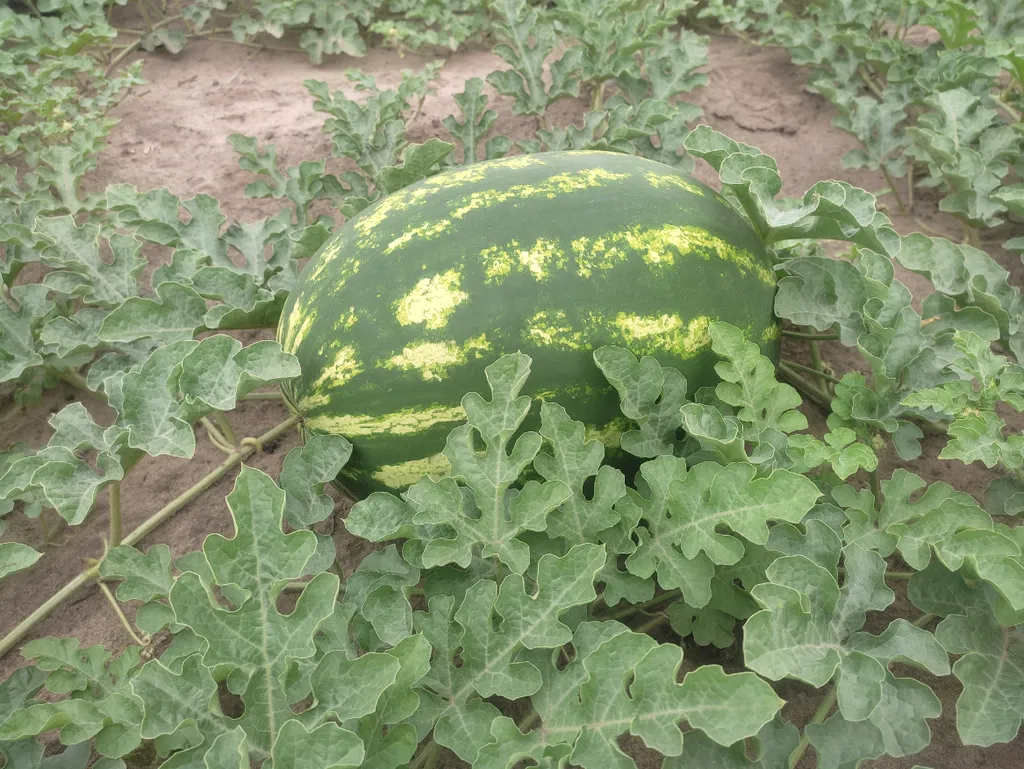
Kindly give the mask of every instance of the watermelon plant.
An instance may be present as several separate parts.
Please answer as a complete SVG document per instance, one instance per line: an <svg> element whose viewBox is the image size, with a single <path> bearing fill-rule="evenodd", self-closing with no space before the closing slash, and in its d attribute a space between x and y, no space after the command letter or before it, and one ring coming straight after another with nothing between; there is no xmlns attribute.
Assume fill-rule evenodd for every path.
<svg viewBox="0 0 1024 769"><path fill-rule="evenodd" d="M540 432L518 430L538 401L521 395L533 362L521 352L501 357L486 370L490 398L473 392L462 401L467 418L446 439L449 477L426 476L399 496L376 492L355 505L345 521L350 532L374 541L401 540L366 557L341 587L308 527L333 512L321 488L346 462L352 447L341 436L321 435L287 456L279 482L244 466L228 499L235 536L210 535L201 550L172 561L166 547L112 549L99 567L101 577L118 582L117 598L142 602L135 619L145 636L115 658L99 646L81 650L73 639L39 639L22 650L37 665L20 669L4 683L0 749L10 761L39 761L44 747L30 737L57 728L66 766L85 766L94 749L105 767L144 752L169 757L163 766L234 766L269 760L276 766L432 766L444 748L472 766L509 767L521 762L592 767L634 764L617 740L629 733L672 765L743 766L751 747L764 765L793 767L810 747L822 766L852 765L878 755L911 755L925 747L941 705L927 684L902 674L914 668L963 681L957 724L964 742L986 745L1014 737L1022 717L1002 704L1022 700L1021 683L999 656L1021 654L1011 624L1022 609L1012 576L1014 530L994 521L972 498L940 482L927 487L915 474L899 469L872 494L839 480L876 459L869 446L840 450L843 427L819 440L808 434L796 391L774 379L771 362L734 326L715 322L709 330L722 382L692 402L683 376L617 346L598 349L593 360L620 392L623 414L637 415L627 450L662 437L630 487L620 471L603 463L605 448L553 401L540 401ZM788 678L828 687L827 696L803 732L778 717L783 702L767 682ZM740 621L745 672L729 672L698 654L691 664L670 637L692 637L698 646L733 646ZM868 616L892 606L899 585L921 615L895 619L879 633L864 628ZM679 444L660 404L671 398L673 387L687 438ZM174 638L159 659L144 659L149 635L167 629ZM228 713L216 703L218 682L241 699L241 714ZM290 610L279 609L284 590L297 595ZM891 568L894 552L911 571ZM536 479L516 484L530 466Z"/></svg>
<svg viewBox="0 0 1024 769"><path fill-rule="evenodd" d="M259 137L231 136L241 167L255 175L244 194L280 201L280 211L260 221L228 223L215 199L114 184L98 195L80 191L93 139L46 139L80 161L15 177L16 217L4 212L0 372L23 393L63 379L83 396L52 415L47 446L15 445L0 456L0 518L16 512L72 524L107 513L108 541L87 568L0 639L0 654L19 648L25 664L0 684L0 753L5 767L377 767L625 767L639 765L845 769L884 755L908 762L928 745L944 704L955 709L959 740L979 747L1014 740L1024 717L1022 663L1024 461L1021 296L1006 270L978 246L991 218L970 223L969 243L896 231L872 194L841 181L819 181L800 198L785 198L774 159L694 121L701 112L679 98L703 82L704 39L666 23L687 5L559 2L551 6L507 0L490 5L502 69L467 82L439 136L409 144L408 129L439 70L408 71L393 89L351 70L356 94L306 82L345 170L334 173L324 158L286 167ZM941 33L941 48L895 53L885 89L904 71L940 84L906 133L891 121L871 163L906 157L913 176L948 176L952 212L988 211L1010 221L1019 207L1009 152L1018 85L1007 89L1015 15L998 5L904 4L902 16L815 5L816 28L778 4L760 2L702 5L747 36L780 21L779 34L845 46L817 63L856 78L863 27L873 42L865 73L878 79L885 45L919 20ZM221 464L130 532L121 530L122 481L149 456L191 457L202 435L225 453ZM242 464L226 503L235 530L175 559L163 543L137 549L164 521ZM46 615L87 586L100 591L133 643L117 649L33 635ZM310 54L346 44L346 15L364 7L256 3L236 18L272 33L298 22ZM378 442L406 467L340 517L330 484L378 474L388 462L365 459ZM281 399L298 410L259 436L240 436L228 413L243 399ZM461 36L478 6L428 4L403 19ZM498 134L485 83L511 99L511 111L537 123L536 136L517 142ZM921 459L945 467L985 465L992 481L980 500L939 480ZM244 462L299 427L307 440L287 455L277 481ZM661 261L665 254L698 267L661 285L639 269L627 276L605 260ZM524 336L458 313L475 305L495 314L513 302L538 331ZM13 539L0 542L0 578L38 563L39 551ZM35 30L64 30L83 3L39 7L26 17ZM331 524L379 547L356 564L338 561ZM839 372L822 359L824 342L858 349L864 365ZM551 104L584 95L590 109L576 126L556 120ZM798 686L814 693L816 712L797 720L781 710ZM576 277L545 293L540 277L571 252ZM224 3L195 3L189 24L215 28ZM719 174L719 193L683 175L697 158ZM234 338L235 330L277 328L282 342ZM913 297L896 268L919 274L933 290ZM669 250L637 238L668 227L678 237ZM171 35L178 22L153 15L141 32ZM349 401L326 384L349 377L363 388ZM357 339L393 367L343 352ZM623 24L597 32L582 23L588 11ZM602 306L587 298L602 279L618 292ZM1004 74L960 56L994 52ZM951 676L962 690L954 705L936 696ZM106 57L111 64L141 45L142 36ZM143 278L143 252L162 263ZM984 173L963 170L984 150ZM695 291L696 273L719 291ZM780 359L774 334L789 338ZM926 144L946 155L915 155Z"/></svg>
<svg viewBox="0 0 1024 769"><path fill-rule="evenodd" d="M776 14L762 3L751 3L716 14L726 22L760 31L766 40L787 46L795 62L813 67L812 86L839 109L835 124L858 139L862 146L844 156L846 167L879 170L900 213L912 212L915 187L938 188L941 194L940 209L961 219L966 240L977 246L980 230L1001 224L1009 216L1021 217L1020 160L1024 137L1021 120L1024 52L1020 45L1024 16L1018 5L995 2L964 3L959 0L881 0L853 5L828 0L808 5L805 14L784 10ZM926 45L907 35L912 30L930 32L935 42Z"/></svg>

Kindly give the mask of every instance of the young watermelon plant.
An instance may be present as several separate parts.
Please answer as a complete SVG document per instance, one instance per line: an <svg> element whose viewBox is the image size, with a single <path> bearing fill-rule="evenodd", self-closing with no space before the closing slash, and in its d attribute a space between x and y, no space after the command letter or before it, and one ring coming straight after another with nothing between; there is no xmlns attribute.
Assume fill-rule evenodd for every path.
<svg viewBox="0 0 1024 769"><path fill-rule="evenodd" d="M741 29L754 28L766 35L766 40L787 46L795 62L812 66L811 86L831 101L839 112L834 124L857 138L863 146L846 154L844 165L881 171L900 214L912 213L916 187L939 190L940 209L959 218L966 241L978 246L981 231L1022 215L1019 160L1024 139L1020 110L1024 103L1024 52L1020 45L1024 16L1018 5L995 2L964 3L959 0L874 0L854 6L829 0L808 5L805 16L786 10L776 15L765 3L744 3L721 13L712 6L707 10ZM935 42L921 43L922 32Z"/></svg>

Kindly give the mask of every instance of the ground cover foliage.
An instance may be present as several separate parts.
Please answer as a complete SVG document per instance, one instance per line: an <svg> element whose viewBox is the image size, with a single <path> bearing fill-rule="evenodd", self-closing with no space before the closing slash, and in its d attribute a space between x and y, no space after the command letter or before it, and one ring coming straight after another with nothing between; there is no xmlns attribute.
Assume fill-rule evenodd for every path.
<svg viewBox="0 0 1024 769"><path fill-rule="evenodd" d="M54 0L0 13L0 93L4 94L0 207L0 380L24 407L61 379L104 400L117 416L102 425L77 401L53 415L46 447L13 446L0 456L0 513L80 525L105 492L112 518L107 551L81 576L0 642L6 653L74 589L98 582L136 643L121 651L81 646L76 639L39 638L19 647L28 664L0 684L0 753L12 767L430 767L450 754L475 767L632 767L641 745L665 757L663 766L791 767L812 751L820 769L844 769L876 756L911 756L928 746L941 703L927 682L951 674L961 682L956 728L965 745L1012 741L1024 718L1024 541L1016 518L1024 509L1024 440L1006 423L1024 408L1022 301L1007 272L980 248L980 231L1019 218L1021 68L1014 38L1023 22L1001 5L922 2L808 5L566 0L546 6L503 0L486 5L354 3L336 15L323 3L184 3L179 13L145 3L144 24L125 46L104 3ZM244 464L227 499L235 536L209 535L201 550L174 559L166 545L134 546L206 486L195 486L131 533L120 530L120 482L146 456L192 457L199 427L226 454L221 476L298 423L294 417L255 438L237 437L228 415L241 398L275 398L265 387L298 375L298 362L271 340L242 345L230 331L273 327L302 264L342 221L389 193L452 166L542 149L597 149L639 154L688 170L697 159L715 168L724 194L771 249L779 277L776 311L790 335L807 341L815 366L768 360L732 326L709 328L721 383L694 392L679 373L617 347L593 351L632 426L620 447L643 463L634 479L605 463L605 452L561 406L520 396L532 362L520 353L497 358L487 370L489 391L465 395L466 420L441 447L453 470L447 478L425 477L400 495L375 494L355 505L343 523L351 534L381 544L342 582L331 538L314 529L335 514L326 486L352 454L345 438L324 435L289 453L277 480ZM176 47L225 18L240 41L295 32L310 56L364 52L367 41L456 46L471 35L490 36L505 67L467 82L439 137L409 144L406 125L429 95L440 66L407 72L393 90L352 69L354 97L314 79L304 84L345 171L318 157L287 168L259 137L231 135L242 168L254 174L245 195L280 202L278 212L259 221L228 222L215 198L116 184L87 195L82 187L112 125L105 111L142 76L140 65L118 68L135 48ZM800 198L785 198L773 158L704 126L684 94L704 84L705 40L677 22L711 18L744 35L768 35L815 69L814 86L838 105L840 126L862 140L849 166L882 169L897 195L897 178L942 190L942 207L964 222L963 243L921 233L899 236L872 194L841 181L819 181ZM880 478L878 455L892 448L912 468L926 430L946 433L941 459L998 469L982 500L904 469ZM774 684L789 679L823 689L826 698L808 725L785 722ZM497 119L485 83L538 123L535 137L518 143L491 131ZM826 338L859 350L871 374L824 370L815 346ZM42 554L18 541L0 541L0 577L33 566ZM550 105L583 94L591 103L579 126L552 123ZM934 289L916 306L892 265L923 275ZM800 406L805 399L827 412L826 431L813 436ZM167 250L168 261L143 279L144 251ZM940 39L929 47L910 45L907 31L926 26ZM738 650L733 662L708 663L713 648ZM539 432L518 430L529 411L540 411ZM846 243L838 259L824 255L825 241ZM897 587L913 606L893 615ZM119 608L139 601L133 624ZM155 659L155 638L171 638Z"/></svg>

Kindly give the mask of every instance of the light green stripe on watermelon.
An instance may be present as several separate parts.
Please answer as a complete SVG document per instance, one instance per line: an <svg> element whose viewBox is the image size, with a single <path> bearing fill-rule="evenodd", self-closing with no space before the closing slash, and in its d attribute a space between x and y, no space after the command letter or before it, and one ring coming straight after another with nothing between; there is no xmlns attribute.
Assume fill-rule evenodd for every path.
<svg viewBox="0 0 1024 769"><path fill-rule="evenodd" d="M297 355L304 374L288 386L289 400L304 417L306 433L337 432L351 438L355 453L343 472L344 484L358 494L389 487L372 474L436 456L458 420L433 422L436 409L456 409L467 391L489 395L483 368L502 354L521 351L534 360L524 395L553 399L594 433L620 418L618 399L593 362L593 349L613 343L677 368L686 376L690 393L717 380L706 325L718 319L742 328L771 357L777 354L772 263L750 225L705 185L653 161L615 153L568 151L490 162L439 174L378 202L344 225L309 263L287 303L278 335L287 350ZM401 433L385 431L394 414L423 413L423 418ZM536 403L524 429L538 429L539 410Z"/></svg>
<svg viewBox="0 0 1024 769"><path fill-rule="evenodd" d="M320 432L344 435L351 438L358 437L387 435L400 436L417 434L440 425L460 422L466 419L466 411L460 406L440 406L418 410L408 410L382 415L318 414L305 419L305 428Z"/></svg>
<svg viewBox="0 0 1024 769"><path fill-rule="evenodd" d="M631 422L623 416L616 418L604 425L599 427L592 425L585 425L585 440L596 440L603 444L606 448L619 448L622 435L632 427Z"/></svg>
<svg viewBox="0 0 1024 769"><path fill-rule="evenodd" d="M624 346L641 354L650 354L656 351L664 351L673 353L683 359L690 359L711 345L709 333L711 319L706 316L698 316L687 321L678 315L642 316L619 313L614 320L615 326L621 334Z"/></svg>
<svg viewBox="0 0 1024 769"><path fill-rule="evenodd" d="M461 345L454 341L434 342L418 342L406 347L399 353L376 364L385 368L419 372L425 381L442 379L451 367L462 365L472 356L478 358L490 349L490 345L485 335L481 335Z"/></svg>
<svg viewBox="0 0 1024 769"><path fill-rule="evenodd" d="M384 465L370 475L373 479L392 488L402 488L415 484L427 473L437 479L448 475L452 469L446 456L442 452L428 457L392 465Z"/></svg>
<svg viewBox="0 0 1024 769"><path fill-rule="evenodd" d="M638 355L649 355L667 351L684 360L699 354L710 346L711 340L708 332L712 319L703 315L687 319L677 314L646 315L620 313L611 318L588 312L581 326L574 326L568 320L564 310L550 311L542 310L526 321L526 338L548 347L584 351L598 328L608 343L627 347Z"/></svg>
<svg viewBox="0 0 1024 769"><path fill-rule="evenodd" d="M514 185L506 189L492 189L478 191L454 200L448 216L439 220L404 229L400 235L389 241L383 249L384 255L389 255L415 242L435 239L452 232L454 225L452 220L462 220L474 211L490 208L513 201L532 199L553 199L559 196L603 186L610 182L625 179L627 175L611 173L598 167L570 173L558 174L537 184L524 184ZM360 243L360 247L376 247L382 243L371 229Z"/></svg>
<svg viewBox="0 0 1024 769"><path fill-rule="evenodd" d="M539 281L547 279L553 270L573 269L582 277L589 277L597 271L610 269L637 253L651 267L675 267L677 258L695 256L707 260L717 258L732 262L745 274L752 272L759 279L769 285L775 285L774 271L759 261L747 250L738 248L700 228L668 225L650 229L638 227L622 232L607 232L596 238L584 237L571 241L571 256L553 240L539 238L527 247L516 239L501 246L490 246L480 252L488 282L498 283L515 271L527 274Z"/></svg>
<svg viewBox="0 0 1024 769"><path fill-rule="evenodd" d="M468 298L468 294L460 290L460 274L453 269L441 274L420 280L411 292L398 301L396 309L396 319L403 325L424 324L427 329L444 328L448 318L458 305Z"/></svg>
<svg viewBox="0 0 1024 769"><path fill-rule="evenodd" d="M383 224L393 214L403 214L443 192L450 195L452 191L461 187L485 181L488 175L495 166L511 169L521 169L543 165L546 160L536 155L531 155L499 160L480 162L463 169L449 171L442 175L431 177L410 188L406 188L390 195L353 222L354 229L361 235L368 235Z"/></svg>
<svg viewBox="0 0 1024 769"><path fill-rule="evenodd" d="M781 335L781 326L778 324L771 324L765 328L761 336L761 344L770 344L778 341Z"/></svg>
<svg viewBox="0 0 1024 769"><path fill-rule="evenodd" d="M644 176L648 183L655 187L674 186L685 190L691 193L702 197L707 195L706 191L696 184L675 173L664 173L653 171L648 171Z"/></svg>
<svg viewBox="0 0 1024 769"><path fill-rule="evenodd" d="M336 352L331 363L323 368L318 377L313 383L310 393L298 399L298 408L303 411L324 405L329 400L328 391L342 386L362 372L363 368L355 348L351 345L346 345Z"/></svg>
<svg viewBox="0 0 1024 769"><path fill-rule="evenodd" d="M588 277L596 271L609 269L633 253L639 253L644 261L652 267L674 266L677 255L693 255L707 260L718 258L734 263L745 274L752 272L763 282L774 286L775 278L771 269L758 261L750 251L736 247L700 228L674 225L666 225L646 230L639 226L625 232L611 232L594 239L586 237L573 241L572 248L576 258L578 272L583 277Z"/></svg>

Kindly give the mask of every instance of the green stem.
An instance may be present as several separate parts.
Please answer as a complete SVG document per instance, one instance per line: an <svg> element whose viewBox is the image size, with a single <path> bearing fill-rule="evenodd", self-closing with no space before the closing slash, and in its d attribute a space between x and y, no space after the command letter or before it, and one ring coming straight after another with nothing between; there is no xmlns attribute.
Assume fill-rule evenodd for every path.
<svg viewBox="0 0 1024 769"><path fill-rule="evenodd" d="M130 55L139 49L141 45L142 38L139 39L130 44L124 46L120 53L110 60L104 71L104 75L109 75L118 64Z"/></svg>
<svg viewBox="0 0 1024 769"><path fill-rule="evenodd" d="M875 82L862 67L858 67L858 74L875 96L880 100L884 100L884 94Z"/></svg>
<svg viewBox="0 0 1024 769"><path fill-rule="evenodd" d="M230 455L235 449L206 416L200 418L200 422L207 431L210 440L218 449Z"/></svg>
<svg viewBox="0 0 1024 769"><path fill-rule="evenodd" d="M124 627L138 646L145 648L149 642L138 636L135 632L115 597L107 585L99 580L97 583Z"/></svg>
<svg viewBox="0 0 1024 769"><path fill-rule="evenodd" d="M956 240L956 236L939 230L925 222L918 217L913 217L914 222L924 233L949 240L954 241Z"/></svg>
<svg viewBox="0 0 1024 769"><path fill-rule="evenodd" d="M526 733L535 723L539 721L539 715L536 710L531 710L524 718L518 727L521 732Z"/></svg>
<svg viewBox="0 0 1024 769"><path fill-rule="evenodd" d="M884 579L901 580L909 580L917 572L903 571L889 571L887 570L884 575ZM838 567L837 572L839 576L845 575L846 571L845 567Z"/></svg>
<svg viewBox="0 0 1024 769"><path fill-rule="evenodd" d="M249 393L241 397L240 400L245 401L279 401L283 400L283 394L279 391L272 392L255 392Z"/></svg>
<svg viewBox="0 0 1024 769"><path fill-rule="evenodd" d="M215 469L202 478L199 482L169 503L125 538L122 543L133 546L181 508L193 501L213 485L236 465L244 461L257 452L257 446L252 443L246 443L230 455ZM300 422L299 416L292 416L255 439L261 445L265 445L279 438Z"/></svg>
<svg viewBox="0 0 1024 769"><path fill-rule="evenodd" d="M144 23L148 31L151 31L156 28L153 24L146 8L146 0L141 0L136 4L143 18ZM162 22L167 23L166 18Z"/></svg>
<svg viewBox="0 0 1024 769"><path fill-rule="evenodd" d="M163 507L122 540L122 544L132 546L140 541L178 511L193 501L217 482L233 468L257 451L256 444L247 443L227 457L222 463L193 486ZM79 574L46 601L0 640L0 658L12 649L37 625L46 619L52 612L81 588L97 578L99 567L97 563ZM292 416L257 438L257 442L262 445L272 442L297 425L300 421L298 416Z"/></svg>
<svg viewBox="0 0 1024 769"><path fill-rule="evenodd" d="M116 481L109 486L108 496L109 514L109 548L120 546L122 539L121 489L121 481Z"/></svg>
<svg viewBox="0 0 1024 769"><path fill-rule="evenodd" d="M604 81L600 80L595 82L591 110L595 112L603 110L603 101Z"/></svg>
<svg viewBox="0 0 1024 769"><path fill-rule="evenodd" d="M427 745L417 758L409 765L409 769L428 769L434 766L439 752L439 746L432 738Z"/></svg>
<svg viewBox="0 0 1024 769"><path fill-rule="evenodd" d="M222 411L217 410L212 413L223 436L227 441L229 445L233 448L237 447L238 441L236 434L228 416Z"/></svg>
<svg viewBox="0 0 1024 769"><path fill-rule="evenodd" d="M880 169L890 188L891 193L896 201L899 212L903 215L907 215L907 210L901 197L898 192L894 181L891 175L886 169L884 163L881 163Z"/></svg>
<svg viewBox="0 0 1024 769"><path fill-rule="evenodd" d="M1016 123L1020 123L1022 118L1021 113L1016 110L1008 104L998 95L991 95L991 97L996 104L998 106L1005 111L1010 118Z"/></svg>
<svg viewBox="0 0 1024 769"><path fill-rule="evenodd" d="M662 613L660 613L646 623L635 629L635 632L645 634L667 621L667 616Z"/></svg>
<svg viewBox="0 0 1024 769"><path fill-rule="evenodd" d="M820 334L799 332L783 329L781 332L783 336L791 337L791 338L810 341L834 341L840 338L838 334Z"/></svg>
<svg viewBox="0 0 1024 769"><path fill-rule="evenodd" d="M9 651L36 625L42 621L66 600L72 596L78 589L92 581L98 576L98 566L94 566L78 575L19 624L0 641L0 657L2 657Z"/></svg>
<svg viewBox="0 0 1024 769"><path fill-rule="evenodd" d="M835 384L841 383L840 380L819 370L814 367L803 365L789 360L787 360L780 364L813 374L823 380ZM830 397L827 392L819 388L823 397ZM812 358L816 356L812 352ZM820 358L819 363L820 366Z"/></svg>
<svg viewBox="0 0 1024 769"><path fill-rule="evenodd" d="M882 500L882 496L879 477L877 469L876 469L869 472L870 488L874 497L876 509L880 507Z"/></svg>
<svg viewBox="0 0 1024 769"><path fill-rule="evenodd" d="M831 398L831 393L828 386L830 382L834 384L839 380L825 373L820 354L817 340L809 340L808 343L812 361L812 366L815 374L819 382L822 393L826 398Z"/></svg>
<svg viewBox="0 0 1024 769"><path fill-rule="evenodd" d="M681 589L675 589L666 592L647 601L637 604L631 605L627 608L606 616L599 617L602 620L615 620L631 616L636 613L643 610L657 605L666 601L678 598L681 594Z"/></svg>
<svg viewBox="0 0 1024 769"><path fill-rule="evenodd" d="M913 214L914 200L914 173L913 164L909 163L907 171L907 208L908 214Z"/></svg>
<svg viewBox="0 0 1024 769"><path fill-rule="evenodd" d="M780 363L777 370L779 374L797 389L805 398L826 411L831 411L831 405L830 400L824 398L817 389L814 384L797 373L785 363Z"/></svg>
<svg viewBox="0 0 1024 769"><path fill-rule="evenodd" d="M94 391L90 389L85 378L76 372L68 370L58 371L54 371L61 380L91 395L98 395Z"/></svg>
<svg viewBox="0 0 1024 769"><path fill-rule="evenodd" d="M894 39L898 40L902 39L903 26L906 19L908 0L903 0L895 26L894 35Z"/></svg>
<svg viewBox="0 0 1024 769"><path fill-rule="evenodd" d="M48 545L50 543L50 539L53 533L51 530L47 521L47 511L44 509L40 511L39 519L38 518L44 545Z"/></svg>
<svg viewBox="0 0 1024 769"><path fill-rule="evenodd" d="M809 724L819 724L823 722L836 702L837 696L837 690L833 686L819 707L815 712ZM810 743L807 734L805 725L799 744L790 755L789 762L790 769L795 769Z"/></svg>

